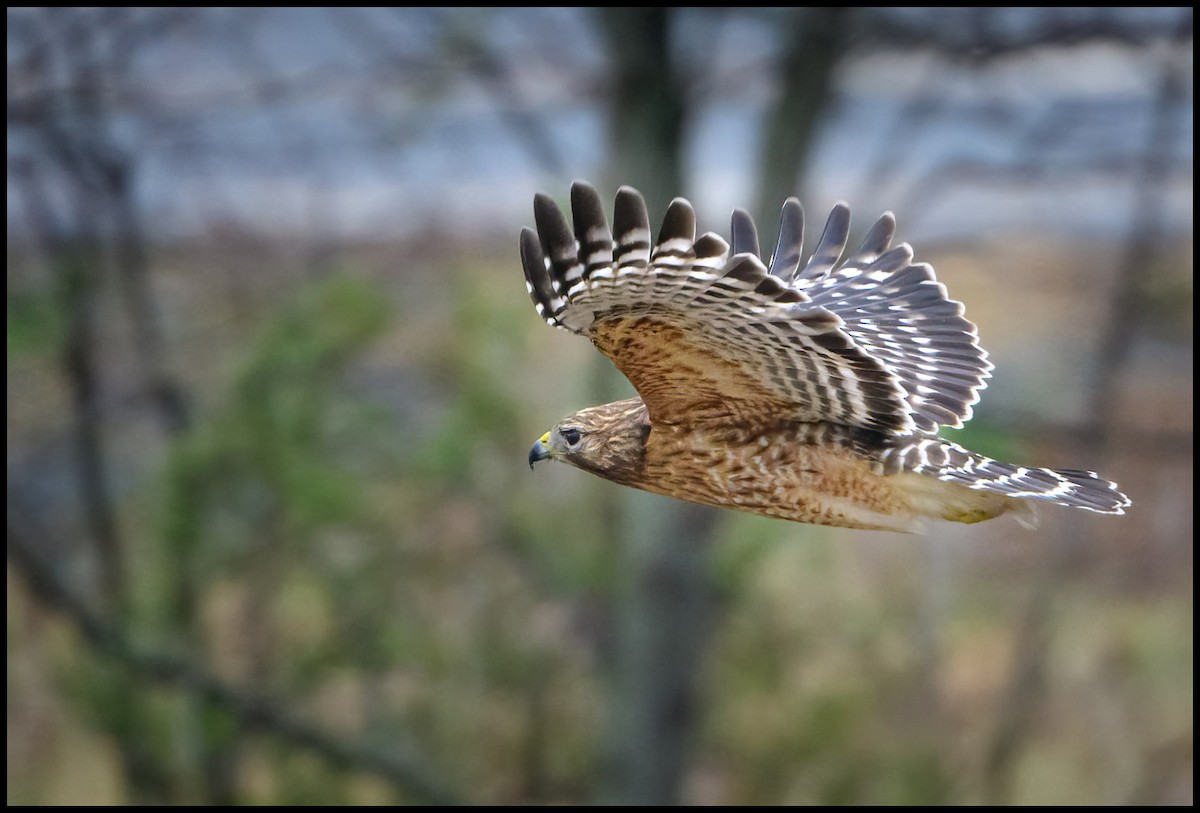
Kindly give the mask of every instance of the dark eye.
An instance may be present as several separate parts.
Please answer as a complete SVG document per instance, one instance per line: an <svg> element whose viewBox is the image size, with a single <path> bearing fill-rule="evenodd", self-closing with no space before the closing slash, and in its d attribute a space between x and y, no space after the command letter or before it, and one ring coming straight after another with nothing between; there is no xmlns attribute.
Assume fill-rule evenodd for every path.
<svg viewBox="0 0 1200 813"><path fill-rule="evenodd" d="M573 428L566 428L561 431L561 435L568 445L573 447L579 443L581 436L580 430Z"/></svg>

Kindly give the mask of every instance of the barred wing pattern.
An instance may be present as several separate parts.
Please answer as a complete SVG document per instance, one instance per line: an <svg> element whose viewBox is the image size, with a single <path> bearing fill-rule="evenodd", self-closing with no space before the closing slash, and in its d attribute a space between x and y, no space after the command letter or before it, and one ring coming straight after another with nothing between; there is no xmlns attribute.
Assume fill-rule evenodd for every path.
<svg viewBox="0 0 1200 813"><path fill-rule="evenodd" d="M715 233L695 238L695 215L688 201L676 199L668 209L656 244L651 248L648 216L642 196L626 186L618 192L614 214L616 240L611 236L599 197L592 187L578 182L572 188L573 231L551 199L541 194L535 198L536 231L522 231L521 253L530 294L540 315L550 324L587 336L627 376L646 404L653 422L735 422L742 426L769 425L782 419L834 423L886 432L910 432L915 426L901 380L882 362L863 350L843 328L844 322L834 311L813 304L809 295L774 276L754 252L741 250L740 233L735 233L735 251Z"/></svg>
<svg viewBox="0 0 1200 813"><path fill-rule="evenodd" d="M760 259L757 233L750 215L736 209L732 224L732 246L710 232L695 240L695 215L683 199L672 202L653 250L645 204L638 192L624 187L618 192L614 216L615 244L598 195L587 183L572 186L573 232L548 196L534 198L538 233L526 229L520 241L528 288L539 313L549 323L588 336L628 376L654 415L695 415L702 404L717 412L715 398L727 404L731 415L825 421L895 432L935 431L939 424L959 427L969 416L991 368L960 303L950 300L928 264L911 265L912 251L906 244L888 250L896 223L890 214L881 217L852 256L839 266L850 223L846 204L835 205L814 253L802 270L803 210L794 198L784 203L778 239L768 269ZM696 370L675 357L646 358L625 340L633 330L651 326L678 328L667 333L681 352L697 362L727 361L750 375L704 387L692 378L691 402L680 397L679 376ZM725 370L702 362L700 373ZM758 397L748 406L745 397L753 391ZM664 404L668 391L677 400ZM657 386L664 395L647 394Z"/></svg>
<svg viewBox="0 0 1200 813"><path fill-rule="evenodd" d="M975 326L963 316L963 305L951 299L928 264L913 264L913 251L906 243L890 248L896 222L890 212L880 217L867 233L858 249L839 265L849 231L850 209L840 201L832 210L812 258L791 283L812 298L813 305L823 306L843 319L843 328L865 352L885 363L900 379L917 429L935 432L940 424L958 428L969 418L992 367L979 344ZM780 237L771 266L787 282L797 270L804 230L803 210L794 197L785 203L781 217Z"/></svg>

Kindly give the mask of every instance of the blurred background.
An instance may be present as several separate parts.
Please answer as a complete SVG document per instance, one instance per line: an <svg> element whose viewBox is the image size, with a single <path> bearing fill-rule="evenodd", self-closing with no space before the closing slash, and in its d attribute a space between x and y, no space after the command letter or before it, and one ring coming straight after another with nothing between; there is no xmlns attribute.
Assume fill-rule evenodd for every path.
<svg viewBox="0 0 1200 813"><path fill-rule="evenodd" d="M8 14L7 802L12 803L1192 803L1193 34L1191 9L933 10L651 9L255 10L9 9ZM516 244L537 190L565 201L572 179L589 178L608 200L621 183L642 189L656 218L675 194L694 201L702 228L727 233L731 208L747 207L769 233L784 197L798 193L815 221L841 198L857 213L852 240L885 209L974 320L997 368L973 422L954 439L1006 461L1100 470L1134 499L1121 519L1046 506L1035 530L1004 520L911 536L809 527L641 495L564 467L525 468L529 443L566 413L631 391L587 341L545 327L527 300Z"/></svg>

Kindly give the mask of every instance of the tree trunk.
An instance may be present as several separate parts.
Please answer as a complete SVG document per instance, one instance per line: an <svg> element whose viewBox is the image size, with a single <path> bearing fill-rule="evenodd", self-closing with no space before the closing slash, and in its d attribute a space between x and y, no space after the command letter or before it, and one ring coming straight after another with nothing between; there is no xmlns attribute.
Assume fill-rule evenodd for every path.
<svg viewBox="0 0 1200 813"><path fill-rule="evenodd" d="M611 769L606 801L624 804L678 804L697 720L695 694L711 627L712 593L709 582L710 543L717 516L714 510L625 489L616 494L617 505L614 537L622 548L618 590L616 695L613 699ZM635 186L645 195L652 218L661 217L669 200L682 192L681 152L686 100L670 59L670 29L676 11L662 8L610 8L601 12L610 47L614 73L612 128L613 165L620 183ZM606 400L618 397L618 376L605 359L601 389Z"/></svg>

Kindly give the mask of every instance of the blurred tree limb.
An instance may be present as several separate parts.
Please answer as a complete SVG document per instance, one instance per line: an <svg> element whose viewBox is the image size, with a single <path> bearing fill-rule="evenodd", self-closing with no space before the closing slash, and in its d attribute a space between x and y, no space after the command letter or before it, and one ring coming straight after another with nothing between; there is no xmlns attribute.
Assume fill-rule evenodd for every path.
<svg viewBox="0 0 1200 813"><path fill-rule="evenodd" d="M1071 45L1083 42L1106 42L1124 45L1145 46L1161 39L1164 27L1162 18L1146 15L1132 17L1113 8L1072 8L1046 9L985 8L921 9L907 8L877 9L863 16L859 33L875 51L898 50L909 53L915 50L928 50L972 62L1003 58L1038 47ZM1185 15L1190 35L1192 14Z"/></svg>
<svg viewBox="0 0 1200 813"><path fill-rule="evenodd" d="M545 122L534 113L524 96L520 83L516 81L509 61L503 58L486 38L477 35L478 25L470 24L460 16L454 16L448 21L446 34L451 48L462 51L467 55L466 64L471 75L496 100L498 114L514 135L516 142L523 145L541 170L556 176L565 175L568 165Z"/></svg>
<svg viewBox="0 0 1200 813"><path fill-rule="evenodd" d="M1177 111L1189 101L1193 69L1192 27L1193 14L1189 9L1173 31L1171 44L1159 58L1158 79L1141 164L1133 174L1133 183L1130 226L1117 267L1117 284L1112 294L1097 354L1097 372L1091 386L1090 423L1103 444L1108 441L1117 394L1118 375L1126 366L1132 347L1130 317L1145 312L1146 286L1142 284L1145 272L1161 249L1162 196L1172 168L1172 160L1179 135L1176 131Z"/></svg>
<svg viewBox="0 0 1200 813"><path fill-rule="evenodd" d="M9 161L10 177L21 192L40 247L46 256L67 332L59 354L62 373L72 395L72 441L76 454L75 479L99 567L99 591L107 607L115 611L124 605L125 583L122 543L115 514L106 466L96 353L95 289L98 246L92 222L95 211L87 205L77 205L76 217L85 224L74 234L54 218L44 185L39 183L29 161Z"/></svg>
<svg viewBox="0 0 1200 813"><path fill-rule="evenodd" d="M643 193L652 218L659 217L673 197L683 193L682 153L687 97L678 69L673 63L671 33L678 10L665 8L614 8L598 11L610 51L612 74L610 126L614 159L613 171L619 174L622 183L635 186Z"/></svg>
<svg viewBox="0 0 1200 813"><path fill-rule="evenodd" d="M618 699L613 798L624 803L673 804L681 801L682 786L698 721L695 698L714 622L715 591L711 582L711 543L720 518L715 511L636 493L619 495L623 521L618 532L625 552L624 580L617 597L620 602L618 672ZM679 10L660 8L610 8L600 12L612 63L611 122L614 168L621 181L640 188L656 218L671 198L685 191L683 172L685 129L701 99L687 92L692 84L677 63L673 33L679 22ZM838 9L793 11L785 19L789 34L778 68L781 94L767 114L766 135L759 162L759 211L775 206L794 192L830 94L832 71L840 57L848 12ZM710 18L714 33L722 23L724 14Z"/></svg>
<svg viewBox="0 0 1200 813"><path fill-rule="evenodd" d="M422 83L432 86L449 82L447 65L461 65L466 75L485 92L494 105L497 116L539 171L558 176L567 173L568 163L555 138L546 116L540 115L529 101L526 86L519 80L517 60L497 46L489 26L480 24L481 9L437 9L402 7L391 10L395 19L402 21L406 38L382 32L372 18L380 9L339 9L329 17L357 44L368 51L383 71L398 83L413 84L415 76Z"/></svg>
<svg viewBox="0 0 1200 813"><path fill-rule="evenodd" d="M187 428L188 416L183 390L168 369L159 314L150 284L150 268L135 187L140 156L123 147L116 133L120 118L133 110L140 115L147 113L128 74L130 60L139 47L187 21L187 15L178 11L142 12L125 9L81 10L48 9L33 13L31 40L10 65L9 125L31 137L23 142L26 155L10 161L10 171L17 170L30 210L34 237L49 245L46 255L54 257L57 246L71 232L89 246L87 274L97 278L106 265L114 272L134 337L132 352L137 360L142 388L165 432L170 436ZM65 179L75 206L72 219L57 217L36 186L52 184Z"/></svg>
<svg viewBox="0 0 1200 813"><path fill-rule="evenodd" d="M705 652L711 635L713 594L710 578L711 542L716 519L713 510L626 490L614 496L619 509L610 533L622 550L616 595L616 693L613 699L610 781L606 800L624 804L678 804L698 722L696 695ZM643 193L653 218L660 217L670 199L683 192L682 145L687 108L679 71L672 59L672 30L679 10L662 8L608 8L598 12L610 51L613 76L610 128L614 153L613 172ZM599 388L605 400L614 394L617 375L606 359L597 360L605 380Z"/></svg>
<svg viewBox="0 0 1200 813"><path fill-rule="evenodd" d="M52 8L18 14L21 35L10 46L8 111L10 130L20 134L20 147L9 154L10 177L22 197L32 238L46 258L67 329L62 349L62 374L72 394L74 471L98 566L97 590L105 612L115 619L128 618L130 597L128 549L120 528L109 475L102 401L103 375L97 308L106 270L116 278L133 338L131 351L142 387L167 435L179 433L188 423L182 391L166 369L162 333L149 282L149 263L135 197L135 169L140 157L120 145L117 107L130 101L129 64L138 46L176 24L178 11L159 14L119 9L77 10ZM148 747L138 728L147 718L138 676L130 674L105 687L128 699L128 718L138 722L113 729L133 801L143 803L162 801L167 787L161 757ZM55 206L55 192L65 191L65 205Z"/></svg>
<svg viewBox="0 0 1200 813"><path fill-rule="evenodd" d="M842 7L793 9L784 23L788 29L779 69L780 95L766 114L764 141L759 159L759 193L756 208L760 223L772 223L783 201L802 190L804 163L813 152L813 146L822 115L833 93L833 71L844 53L852 10Z"/></svg>

